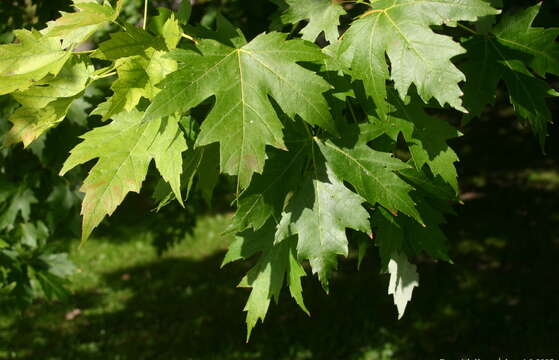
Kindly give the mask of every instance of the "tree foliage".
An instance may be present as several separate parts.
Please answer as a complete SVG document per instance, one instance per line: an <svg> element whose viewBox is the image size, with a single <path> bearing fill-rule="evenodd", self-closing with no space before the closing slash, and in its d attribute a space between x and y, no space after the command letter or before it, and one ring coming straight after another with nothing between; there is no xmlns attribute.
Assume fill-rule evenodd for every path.
<svg viewBox="0 0 559 360"><path fill-rule="evenodd" d="M485 0L389 0L344 2L331 0L273 1L279 9L271 21L274 29L250 38L219 13L212 28L190 20L191 4L185 0L176 13L163 8L140 27L122 21L121 12L127 1L74 0L75 12L65 12L41 29L15 30L15 42L0 46L0 92L19 104L8 109L12 128L4 134L4 145L20 143L29 148L44 140L44 133L73 117L68 113L99 80L112 79L111 94L88 115L107 123L87 131L64 162L59 174L75 174L69 170L94 161L82 184L82 241L121 204L128 192L140 192L152 159L164 183L158 190L163 206L172 196L188 208L193 182L209 201L219 173L235 177L236 212L230 229L238 234L223 263L255 257L255 264L238 285L252 289L246 306L248 335L259 320L264 320L272 299L277 301L284 282L303 311L308 312L303 300L301 278L309 272L316 275L326 291L340 255L347 257L353 245L363 257L363 237L379 248L381 271L390 273L388 292L393 296L400 318L420 278L411 259L423 253L450 262L442 226L458 200L457 155L447 142L461 135L457 127L432 114L434 109L462 112L465 123L479 115L494 100L500 80L504 81L514 111L531 126L543 149L551 117L545 98L559 95L546 83L546 75L559 75L559 28L541 28L533 26L542 4L503 14ZM0 228L14 240L0 240L0 255L13 259L15 247L40 248L50 229L41 222L30 222L30 206L39 201L30 190L6 183L0 194L0 205L4 208ZM60 257L48 255L46 270L38 278L46 292L58 293L62 287L47 285L63 276ZM112 23L119 27L93 50L83 51L80 47L96 32ZM2 265L2 290L8 292L20 281L13 267ZM19 230L12 228L17 219L22 222Z"/></svg>

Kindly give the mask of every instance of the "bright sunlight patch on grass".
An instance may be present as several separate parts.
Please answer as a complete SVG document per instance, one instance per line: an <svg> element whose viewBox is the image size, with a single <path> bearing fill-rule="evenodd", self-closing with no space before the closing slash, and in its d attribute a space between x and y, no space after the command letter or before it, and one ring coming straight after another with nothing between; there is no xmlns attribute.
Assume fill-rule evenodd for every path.
<svg viewBox="0 0 559 360"><path fill-rule="evenodd" d="M78 270L71 280L74 291L99 286L102 281L103 274L110 273L124 269L145 264L157 258L156 249L151 245L154 235L150 231L138 233L133 239L127 239L123 241L110 237L95 238L88 241L80 247L78 242L73 243L70 252L70 257L77 266ZM217 215L212 217L205 217L200 219L192 234L185 234L184 239L163 254L160 258L182 258L196 260L200 260L217 252L225 250L232 240L232 234L222 235L229 224L230 218L225 215Z"/></svg>

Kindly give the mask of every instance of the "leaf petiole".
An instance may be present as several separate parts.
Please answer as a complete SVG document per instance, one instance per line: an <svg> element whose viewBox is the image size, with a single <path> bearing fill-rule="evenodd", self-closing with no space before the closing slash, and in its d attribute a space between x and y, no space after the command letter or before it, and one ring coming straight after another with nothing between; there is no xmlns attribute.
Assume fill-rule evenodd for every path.
<svg viewBox="0 0 559 360"><path fill-rule="evenodd" d="M115 71L113 71L108 73L92 76L93 81L94 80L96 80L104 78L113 76L117 74L117 72Z"/></svg>
<svg viewBox="0 0 559 360"><path fill-rule="evenodd" d="M73 51L72 53L76 55L81 55L90 54L94 52L96 50L94 49L90 50L78 51Z"/></svg>
<svg viewBox="0 0 559 360"><path fill-rule="evenodd" d="M180 33L181 37L185 38L195 43L196 44L199 42L193 37L187 34L183 33Z"/></svg>

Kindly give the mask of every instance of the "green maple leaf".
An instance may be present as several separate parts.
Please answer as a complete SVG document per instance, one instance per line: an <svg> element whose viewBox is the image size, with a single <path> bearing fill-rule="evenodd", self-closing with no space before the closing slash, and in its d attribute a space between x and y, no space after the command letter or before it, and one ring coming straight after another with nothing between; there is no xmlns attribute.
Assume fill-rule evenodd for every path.
<svg viewBox="0 0 559 360"><path fill-rule="evenodd" d="M179 20L175 17L175 13L168 9L161 8L157 10L159 11L159 15L152 18L149 28L152 32L159 35L164 41L165 45L168 50L175 49L177 46L182 36L182 30L179 24Z"/></svg>
<svg viewBox="0 0 559 360"><path fill-rule="evenodd" d="M34 30L30 31L26 30L15 30L14 33L19 43L0 45L0 95L7 94L17 90L24 90L30 87L34 82L42 79L48 75L57 75L71 55L69 51L64 51L60 44L60 41L56 39L45 38L38 32Z"/></svg>
<svg viewBox="0 0 559 360"><path fill-rule="evenodd" d="M1 203L6 201L7 204L1 208L0 223L0 229L13 228L18 215L20 215L25 222L29 221L31 210L31 205L38 203L38 201L34 195L33 191L31 189L21 186L16 190L5 196L9 199L2 199ZM2 183L3 186L7 185L13 189L10 184Z"/></svg>
<svg viewBox="0 0 559 360"><path fill-rule="evenodd" d="M213 194L213 190L217 183L219 175L219 147L214 144L207 146L196 148L189 147L194 142L194 138L190 138L189 130L187 130L187 151L182 154L183 161L182 162L183 169L180 178L180 182L186 192L185 199L188 199L196 176L198 177L197 186L206 202L210 205ZM175 198L181 193L172 189L163 182L159 182L154 194L157 201L159 201L158 210ZM183 129L189 129L190 126L197 126L196 121L189 117L183 117L180 122ZM178 168L179 162L171 163ZM182 204L182 199L178 198L180 203Z"/></svg>
<svg viewBox="0 0 559 360"><path fill-rule="evenodd" d="M386 99L386 81L390 77L394 82L395 87L402 98L406 95L411 84L415 84L419 95L426 103L433 97L443 106L447 103L458 110L466 112L461 101L462 92L457 84L466 78L451 62L451 58L463 53L464 49L450 37L435 33L429 26L447 24L462 20L473 21L482 16L499 13L482 0L380 0L372 3L372 9L355 21L344 35L340 51L351 58L352 76L363 81L367 94L372 97L381 117L387 113ZM390 60L390 75L385 58L386 54Z"/></svg>
<svg viewBox="0 0 559 360"><path fill-rule="evenodd" d="M280 239L296 234L298 235L297 247L297 254L300 259L308 259L311 265L313 273L317 273L324 289L328 289L330 273L337 268L337 255L348 256L348 242L345 229L349 228L366 233L370 233L369 215L362 205L366 200L349 190L324 163L313 154L314 171L312 175L302 180L300 187L294 194L289 203L281 220L276 236Z"/></svg>
<svg viewBox="0 0 559 360"><path fill-rule="evenodd" d="M56 77L49 80L44 80L37 82L27 90L14 92L12 96L23 105L12 114L9 119L14 125L6 135L4 142L6 146L20 142L26 147L48 130L63 121L67 114L73 101L80 96L88 84L94 69L92 65L72 58L64 67Z"/></svg>
<svg viewBox="0 0 559 360"><path fill-rule="evenodd" d="M164 9L160 9L161 14L153 19L151 29L160 36L154 36L144 29L136 27L130 24L123 24L125 31L110 34L110 39L100 43L97 49L93 52L92 57L104 60L115 60L126 57L145 55L147 50L151 48L162 51L175 49L181 37L181 32L179 24L172 13L167 13Z"/></svg>
<svg viewBox="0 0 559 360"><path fill-rule="evenodd" d="M44 107L39 109L25 106L19 108L8 118L13 125L9 132L7 133L4 141L4 145L8 146L16 143L23 142L24 146L26 147L48 130L53 127L57 126L66 116L71 104L75 97L61 98L50 103Z"/></svg>
<svg viewBox="0 0 559 360"><path fill-rule="evenodd" d="M284 148L281 123L268 97L272 97L287 115L292 117L297 114L310 124L318 125L332 132L336 130L325 99L322 95L330 86L314 73L299 66L296 62L321 60L323 56L318 47L302 40L285 40L287 34L271 33L258 36L249 43L236 48L211 40L201 40L197 45L198 52L177 49L170 54L179 64L179 69L165 78L160 84L161 90L146 111L146 121L176 112L185 112L210 97L216 95L215 105L202 124L196 147L220 142L220 161L222 172L238 176L238 187L245 188L249 183L253 173L262 171L265 159L265 146L270 145L277 148ZM240 45L243 41L238 37L235 42Z"/></svg>
<svg viewBox="0 0 559 360"><path fill-rule="evenodd" d="M446 122L425 113L421 102L413 98L407 105L396 94L389 96L389 114L385 120L374 119L373 124L377 129L381 129L396 142L400 133L404 136L409 148L412 159L417 169L421 169L427 163L434 176L439 176L446 182L452 186L454 190L458 191L457 173L454 164L459 160L457 155L447 143L447 140L460 136L460 132Z"/></svg>
<svg viewBox="0 0 559 360"><path fill-rule="evenodd" d="M422 223L422 219L410 194L413 188L409 185L395 173L410 166L395 158L390 153L377 151L372 149L363 141L359 141L352 145L329 141L318 141L319 148L337 177L352 184L356 191L370 203L374 205L378 203L394 213L400 211Z"/></svg>
<svg viewBox="0 0 559 360"><path fill-rule="evenodd" d="M64 98L73 97L81 93L86 87L95 69L91 64L81 61L76 58L72 58L64 66L58 75L51 79L44 79L35 83L32 87L26 90L13 92L11 95L21 104L25 106L37 109L41 109L50 103L60 98Z"/></svg>
<svg viewBox="0 0 559 360"><path fill-rule="evenodd" d="M183 171L183 160L182 155L187 149L187 144L179 127L177 119L170 117L167 121L162 124L164 128L162 132L158 133L149 150L154 159L156 167L163 178L170 186L176 198L180 204L184 206L181 194L181 174Z"/></svg>
<svg viewBox="0 0 559 360"><path fill-rule="evenodd" d="M559 35L559 28L535 28L531 26L534 20L540 11L542 2L517 13L505 16L494 29L493 33L501 44L534 56L529 65L542 77L549 73L559 76L559 43L555 40Z"/></svg>
<svg viewBox="0 0 559 360"><path fill-rule="evenodd" d="M257 263L240 282L239 286L253 288L244 309L247 313L246 321L247 327L247 342L250 337L252 330L259 320L264 321L267 312L272 299L278 302L279 295L285 281L287 281L290 293L302 310L309 314L302 299L302 290L300 278L306 275L302 265L297 261L295 249L297 242L295 236L277 241L274 235L275 229L273 222L269 222L257 232L249 230L242 233L230 247L225 257L222 265L241 259L246 259L260 251L261 254Z"/></svg>
<svg viewBox="0 0 559 360"><path fill-rule="evenodd" d="M547 126L552 120L551 113L547 106L545 98L549 96L557 96L545 81L533 75L527 67L525 54L502 44L501 40L490 35L476 35L462 44L468 51L462 68L468 79L464 89L466 94L464 98L464 104L470 110L470 114L466 119L479 115L486 105L494 102L497 87L501 79L505 81L510 101L519 117L528 121L543 148L547 134ZM543 64L542 60L535 64Z"/></svg>
<svg viewBox="0 0 559 360"><path fill-rule="evenodd" d="M148 99L153 99L160 89L155 86L168 74L176 69L176 62L166 57L167 51L175 48L180 38L180 30L179 25L173 14L163 10L161 14L154 18L153 23L157 24L155 31L161 33L161 38L156 38L144 30L130 26L126 26L127 31L115 34L108 40L100 44L93 56L101 59L114 60L118 78L111 86L114 94L102 108L95 113L101 114L105 120L122 111L129 111L137 105L142 97Z"/></svg>
<svg viewBox="0 0 559 360"><path fill-rule="evenodd" d="M178 121L173 118L163 121L158 119L150 122L142 122L143 113L133 110L115 116L110 124L92 130L82 136L83 141L72 150L61 171L61 175L78 165L96 158L99 159L88 175L81 189L85 194L82 206L83 224L82 241L86 240L94 229L106 215L111 215L129 191L139 192L150 162L155 159L157 167L167 182L178 192L177 198L180 199L180 171L182 171L182 159L179 155L186 149L185 140L178 128Z"/></svg>
<svg viewBox="0 0 559 360"><path fill-rule="evenodd" d="M338 27L340 23L339 18L346 13L341 5L341 1L331 0L308 0L304 1L294 0L287 0L289 7L285 13L281 17L283 22L296 24L303 20L308 20L308 24L301 30L303 40L315 41L320 34L324 32L326 40L332 42L339 37Z"/></svg>
<svg viewBox="0 0 559 360"><path fill-rule="evenodd" d="M144 51L145 54L118 59L115 64L118 76L117 80L113 82L111 88L115 94L108 100L107 109L102 118L107 119L120 112L132 110L139 102L141 98L152 99L161 90L154 85L161 81L165 76L176 69L176 62L165 57L165 52L155 50L150 48Z"/></svg>
<svg viewBox="0 0 559 360"><path fill-rule="evenodd" d="M63 38L62 46L65 48L71 45L76 45L81 43L88 39L91 35L101 27L112 21L116 20L123 5L123 0L119 0L114 10L108 3L102 5L93 0L89 1L80 1L74 0L74 7L80 11L69 13L61 12L62 16L55 20L47 23L47 28L41 31L43 34L49 37Z"/></svg>

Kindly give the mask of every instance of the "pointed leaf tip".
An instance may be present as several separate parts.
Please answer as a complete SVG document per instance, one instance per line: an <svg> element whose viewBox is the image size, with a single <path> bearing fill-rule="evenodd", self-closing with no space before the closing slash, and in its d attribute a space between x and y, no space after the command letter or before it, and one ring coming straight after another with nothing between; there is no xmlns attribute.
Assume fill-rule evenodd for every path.
<svg viewBox="0 0 559 360"><path fill-rule="evenodd" d="M390 278L388 292L389 295L393 295L394 301L398 311L398 319L401 319L404 314L407 304L411 300L413 289L418 286L419 277L418 276L415 265L409 263L407 258L405 255L398 253L394 253L388 265L388 270L390 274Z"/></svg>

